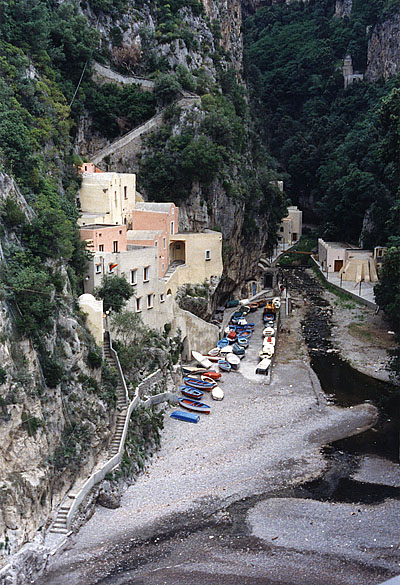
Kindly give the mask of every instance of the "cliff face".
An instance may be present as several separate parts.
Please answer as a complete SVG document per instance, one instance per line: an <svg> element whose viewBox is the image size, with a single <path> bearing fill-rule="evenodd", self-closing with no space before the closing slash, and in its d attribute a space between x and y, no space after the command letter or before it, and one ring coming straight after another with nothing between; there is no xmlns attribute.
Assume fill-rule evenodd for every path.
<svg viewBox="0 0 400 585"><path fill-rule="evenodd" d="M51 331L42 334L42 347L40 353L31 340L21 336L15 326L15 319L18 315L18 306L9 302L3 292L0 305L0 565L7 561L8 556L19 549L22 544L38 535L37 531L48 526L54 512L66 493L77 478L86 476L93 465L99 451L104 448L112 421L107 402L98 397L96 390L100 384L100 369L93 370L88 365L88 351L94 344L84 325L75 315L66 270L62 270L65 285L59 292L60 298ZM33 213L11 179L0 174L0 205L10 196L29 219ZM7 248L18 245L18 238L3 224L0 246L3 267L7 260Z"/></svg>
<svg viewBox="0 0 400 585"><path fill-rule="evenodd" d="M390 18L375 26L371 34L368 45L367 67L366 78L370 81L374 81L380 78L388 79L390 77L399 73L400 69L400 13L396 13Z"/></svg>
<svg viewBox="0 0 400 585"><path fill-rule="evenodd" d="M151 74L149 62L165 62L172 75L178 66L187 68L197 80L197 87L194 91L201 95L205 94L204 98L182 105L180 117L168 129L171 141L178 136L185 137L187 129L194 137L194 141L205 132L202 127L206 116L214 114L219 123L221 118L214 108L226 119L226 128L213 131L209 124L206 132L219 146L226 147L227 136L240 128L238 141L245 142L230 158L224 155L223 168L212 181L205 180L203 184L197 180L193 180L183 196L176 197L173 184L167 196L180 206L180 230L200 231L205 228L220 229L224 237L225 274L219 290L220 299L247 280L254 277L259 258L271 233L276 229L269 224L270 209L260 210L258 198L268 197L265 193L255 195L250 190L248 177L252 177L253 184L257 183L257 166L252 160L249 125L246 110L246 98L242 73L243 65L242 0L202 0L204 11L196 12L184 7L166 21L157 3L147 4L138 12L125 14L112 23L123 31L119 47L113 46L109 19L101 18L98 26L104 36L102 44L108 45L111 67L123 69L125 75ZM142 163L145 156L152 156L167 146L163 137L163 125L170 125L160 117L157 122L123 148L108 155L107 161L116 172L138 172L139 187L146 199L157 199L157 191L145 191L149 181ZM89 116L81 118L79 137L80 153L94 154L93 145L103 147L106 143L104 138L91 132ZM170 28L179 19L181 30L186 27L194 36L195 41L186 33L179 38L168 39L164 33L166 25ZM220 93L229 100L223 107L214 96ZM121 55L134 55L128 67ZM151 134L158 133L163 143L151 140ZM210 100L216 101L216 105L209 105ZM230 78L226 73L230 71L234 72ZM256 4L245 9L257 8ZM241 99L243 106L237 106Z"/></svg>

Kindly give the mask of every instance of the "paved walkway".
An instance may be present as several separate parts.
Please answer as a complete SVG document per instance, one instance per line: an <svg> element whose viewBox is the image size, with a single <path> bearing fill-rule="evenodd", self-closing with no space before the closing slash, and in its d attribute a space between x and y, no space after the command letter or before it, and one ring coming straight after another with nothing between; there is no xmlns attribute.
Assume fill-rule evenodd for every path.
<svg viewBox="0 0 400 585"><path fill-rule="evenodd" d="M338 287L356 297L356 300L361 300L373 308L378 308L375 302L374 291L375 283L365 282L357 283L350 281L344 281L339 277L338 273L327 273L323 271L319 262L313 258L314 264L320 271L326 281L335 286Z"/></svg>

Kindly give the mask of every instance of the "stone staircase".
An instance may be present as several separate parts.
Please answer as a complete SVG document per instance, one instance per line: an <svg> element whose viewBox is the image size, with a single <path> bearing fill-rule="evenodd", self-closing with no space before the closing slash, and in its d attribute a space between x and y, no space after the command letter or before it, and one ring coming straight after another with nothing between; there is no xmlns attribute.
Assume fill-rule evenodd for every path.
<svg viewBox="0 0 400 585"><path fill-rule="evenodd" d="M91 157L91 161L96 165L100 164L106 156L110 156L114 154L136 140L141 137L141 135L146 133L161 125L163 121L164 109L156 114L146 122L133 129L104 148L96 153ZM185 91L185 96L175 102L180 107L184 107L197 102L200 102L200 96L192 95Z"/></svg>
<svg viewBox="0 0 400 585"><path fill-rule="evenodd" d="M124 429L128 405L127 403L125 389L119 377L116 390L117 398L117 404L116 402L117 412L116 429L109 446L109 453L111 457L118 453ZM68 532L67 525L67 518L73 501L75 488L73 488L59 509L55 520L51 527L50 532L58 534L65 534ZM108 365L113 368L118 370L117 364L112 354L109 334L105 332L104 339L104 358Z"/></svg>
<svg viewBox="0 0 400 585"><path fill-rule="evenodd" d="M167 281L177 268L177 267L185 264L185 262L181 260L176 260L170 264L163 278L164 281Z"/></svg>

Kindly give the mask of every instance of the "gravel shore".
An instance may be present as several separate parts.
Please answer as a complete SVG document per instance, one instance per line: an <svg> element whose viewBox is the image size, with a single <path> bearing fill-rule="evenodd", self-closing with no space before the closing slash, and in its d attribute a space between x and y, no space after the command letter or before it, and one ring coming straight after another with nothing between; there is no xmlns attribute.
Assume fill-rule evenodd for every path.
<svg viewBox="0 0 400 585"><path fill-rule="evenodd" d="M277 556L282 555L282 543L274 540L276 530L273 522L265 524L266 510L271 509L271 497L321 475L327 463L319 449L326 443L357 433L373 424L377 410L369 403L345 409L329 405L315 386L315 380L310 374L308 359L301 337L300 324L301 310L291 318L290 333L281 336L270 386L265 383L265 377L256 375L257 354L262 344L261 311L253 315L256 326L250 348L240 370L223 376L224 401L220 402L205 401L212 404L212 415L201 417L199 424L189 424L169 418L172 407L166 413L161 449L152 459L145 472L124 494L120 508L115 510L98 507L93 517L70 541L68 547L53 560L46 575L40 581L40 585L74 585L80 583L133 583L137 584L164 583L207 585L211 583L233 585L237 583L277 584L318 583L314 578L315 568L304 573L305 579L291 580L289 568L295 565L304 548L304 538L300 534L301 526L294 524L291 529L288 515L286 529L293 535L284 544L292 551L284 563L288 566L287 581L281 564L279 581L270 579L277 578L278 564L271 562L271 545ZM259 543L268 542L268 552L259 555L253 572L251 561L243 574L243 563L233 559L228 572L225 563L210 561L207 568L199 562L196 567L181 563L181 569L171 569L172 555L196 538L201 538L204 546L213 535L207 533L207 523L217 525L223 522L229 508L250 497L261 501L248 509L242 520L250 533L245 537L256 538ZM384 564L379 564L375 556L364 558L355 534L349 563L376 565L385 573L392 574L396 566L391 558ZM355 584L354 575L363 575L363 583L380 583L358 568L356 573L349 572L348 579L329 580L330 585ZM175 546L169 546L167 561L154 560L150 553L156 546L157 555L165 551L163 542L169 539ZM138 559L133 572L127 568L127 554L131 561ZM335 560L347 552L341 549L331 551ZM373 521L363 524L365 540L365 530L373 531ZM186 531L186 537L174 542L180 530ZM313 552L328 554L320 543ZM143 546L148 546L149 558L145 560ZM292 500L290 506L303 505L300 500ZM220 535L219 544L223 543L225 537ZM142 563L147 571L139 570ZM218 576L212 581L210 575Z"/></svg>

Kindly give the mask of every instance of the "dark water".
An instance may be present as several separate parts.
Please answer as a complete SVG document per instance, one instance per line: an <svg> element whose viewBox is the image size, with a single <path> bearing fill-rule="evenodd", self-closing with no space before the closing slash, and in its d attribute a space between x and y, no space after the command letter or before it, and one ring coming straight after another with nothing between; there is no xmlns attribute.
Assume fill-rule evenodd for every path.
<svg viewBox="0 0 400 585"><path fill-rule="evenodd" d="M344 361L336 354L313 354L311 364L318 376L324 391L336 404L347 407L364 402L368 400L379 408L380 415L377 423L374 428L359 435L354 436L335 443L335 447L340 450L357 455L368 454L377 455L398 462L399 458L400 408L400 388L372 378L353 369L348 363Z"/></svg>

